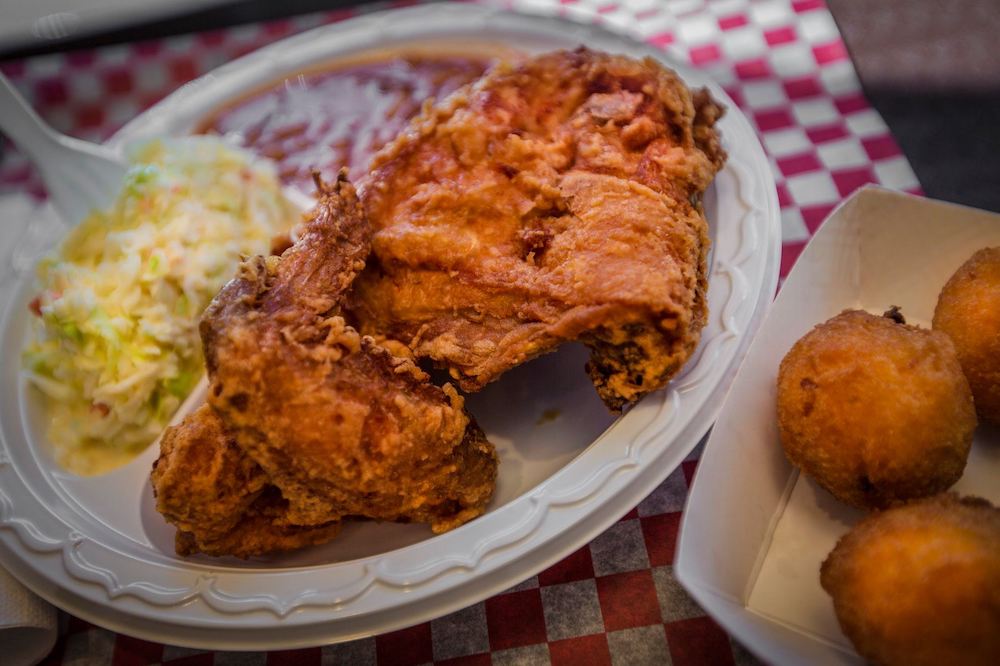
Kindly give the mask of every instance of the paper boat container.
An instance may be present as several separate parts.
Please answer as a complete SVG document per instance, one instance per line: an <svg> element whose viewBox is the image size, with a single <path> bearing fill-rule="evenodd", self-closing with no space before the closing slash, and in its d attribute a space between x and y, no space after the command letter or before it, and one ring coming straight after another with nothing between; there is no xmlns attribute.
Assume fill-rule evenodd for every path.
<svg viewBox="0 0 1000 666"><path fill-rule="evenodd" d="M862 662L838 626L831 600L819 584L820 565L840 537L864 514L839 502L794 469L785 459L778 439L775 386L779 363L793 343L813 327L849 307L881 313L891 305L900 305L908 323L929 326L940 289L955 270L979 248L1000 245L1000 215L869 187L858 192L833 213L808 245L781 290L733 384L699 464L682 525L676 568L676 577L709 614L757 656L774 664L852 664ZM1000 502L1000 430L979 426L965 474L952 490Z"/></svg>

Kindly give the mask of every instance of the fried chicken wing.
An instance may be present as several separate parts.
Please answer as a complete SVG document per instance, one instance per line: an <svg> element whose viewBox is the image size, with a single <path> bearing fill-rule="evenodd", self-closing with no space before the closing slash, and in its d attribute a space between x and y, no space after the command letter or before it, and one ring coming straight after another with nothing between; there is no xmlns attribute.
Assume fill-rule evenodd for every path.
<svg viewBox="0 0 1000 666"><path fill-rule="evenodd" d="M397 343L379 344L347 325L339 312L342 300L370 250L370 230L354 190L342 177L332 189L319 184L322 198L298 241L280 257L256 258L243 262L239 275L222 289L202 317L201 331L210 380L209 403L166 434L153 476L159 510L180 529L177 551L246 556L330 539L347 516L430 524L435 531L446 531L480 514L493 494L497 462L493 447L464 410L463 399L449 384L440 389L407 357L396 356L386 347L401 348ZM205 470L185 481L185 470Z"/></svg>
<svg viewBox="0 0 1000 666"><path fill-rule="evenodd" d="M372 259L356 282L349 306L364 333L382 333L408 343L418 357L428 357L447 369L464 390L475 391L513 367L573 339L581 339L592 351L588 371L603 401L614 411L665 385L694 351L706 318L706 278L707 226L699 199L725 160L714 125L723 110L703 91L692 94L674 73L653 62L580 50L542 55L516 66L503 65L415 118L408 129L376 157L362 194L374 230Z"/></svg>
<svg viewBox="0 0 1000 666"><path fill-rule="evenodd" d="M167 430L162 440L160 457L154 464L152 480L156 495L158 511L177 526L175 549L179 555L189 555L200 552L212 555L232 555L243 558L277 550L288 550L328 541L340 531L340 523L335 521L312 527L304 527L290 524L287 519L287 503L257 463L245 455L226 430L217 413L209 405L203 405L180 424Z"/></svg>

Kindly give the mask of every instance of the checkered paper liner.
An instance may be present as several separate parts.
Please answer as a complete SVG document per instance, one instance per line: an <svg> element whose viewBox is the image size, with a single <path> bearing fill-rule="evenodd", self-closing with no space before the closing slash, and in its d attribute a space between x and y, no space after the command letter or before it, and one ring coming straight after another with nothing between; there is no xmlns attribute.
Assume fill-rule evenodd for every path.
<svg viewBox="0 0 1000 666"><path fill-rule="evenodd" d="M442 618L396 632L324 648L266 653L215 653L155 644L106 631L65 615L65 633L45 663L56 664L324 664L655 664L751 663L755 660L731 639L684 593L673 576L672 564L681 511L696 464L697 452L636 508L594 541L544 572L499 595ZM511 9L599 23L662 48L674 58L703 69L721 85L757 128L777 182L783 228L782 276L786 275L802 248L829 212L855 189L868 182L919 194L919 184L881 118L867 103L834 21L822 0L624 0L510 0ZM314 14L221 30L2 63L0 67L46 120L62 132L100 141L184 83L254 49L300 31L370 11L414 3L404 1ZM6 142L0 154L0 189L44 194L40 179L22 155Z"/></svg>

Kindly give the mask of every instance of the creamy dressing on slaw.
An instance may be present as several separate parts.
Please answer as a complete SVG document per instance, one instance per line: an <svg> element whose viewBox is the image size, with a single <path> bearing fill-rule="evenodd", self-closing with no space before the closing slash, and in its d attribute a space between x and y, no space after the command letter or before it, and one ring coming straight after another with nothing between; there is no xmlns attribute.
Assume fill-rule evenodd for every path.
<svg viewBox="0 0 1000 666"><path fill-rule="evenodd" d="M130 154L131 166L120 194L110 210L96 211L70 232L57 250L40 262L38 269L39 292L30 307L35 314L32 339L22 356L27 379L47 398L48 436L60 464L78 474L97 474L126 462L156 439L204 371L197 323L203 310L225 282L232 277L241 256L266 253L274 237L287 232L299 214L283 196L274 164L210 136L148 142Z"/></svg>

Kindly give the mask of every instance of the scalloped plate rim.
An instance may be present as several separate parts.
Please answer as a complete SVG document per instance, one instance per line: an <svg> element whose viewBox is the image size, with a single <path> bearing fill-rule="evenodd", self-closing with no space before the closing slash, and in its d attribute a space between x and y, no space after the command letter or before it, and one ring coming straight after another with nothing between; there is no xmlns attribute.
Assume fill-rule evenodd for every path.
<svg viewBox="0 0 1000 666"><path fill-rule="evenodd" d="M522 552L521 557L500 562L484 573L499 581L487 587L472 591L465 589L476 584L476 574L463 576L449 585L408 602L351 617L339 616L339 622L363 622L366 618L379 627L366 629L362 634L367 635L411 624L421 617L425 619L467 605L522 579L558 559L573 548L588 542L614 520L603 519L595 522L591 521L592 516L617 504L633 504L647 494L677 465L661 472L651 472L649 467L637 471L630 482L609 497L605 497L568 527ZM745 295L747 301L756 298L741 335L737 334L737 348L713 386L712 393L698 404L694 412L669 444L661 446L654 453L654 463L663 458L671 458L678 464L698 442L713 420L718 409L709 398L726 389L751 337L746 331L755 331L777 283L777 256L780 251L780 226L777 211L777 199L770 170L765 169L763 178L757 178L756 185L764 184L764 192L750 192L761 199L757 204L747 202L749 207L743 214L743 219L757 212L765 232L760 242L768 243L763 269L756 277L758 290ZM714 93L729 104L745 147L758 166L767 164L761 147L748 123L720 88L707 82L707 78L650 47L636 42L627 37L609 32L598 26L563 22L550 18L540 18L528 15L532 26L530 31L536 35L547 32L556 40L552 30L554 25L574 35L597 35L602 39L616 42L631 49L645 51L678 70L682 77L689 80L695 78L710 84ZM493 8L464 5L453 6L431 5L398 10L391 10L364 15L347 21L314 29L281 41L281 45L290 51L304 46L320 37L339 32L371 30L391 18L433 15L437 12L450 14L463 13L480 18L503 16L503 20L523 24L527 22L525 14L508 14ZM221 77L236 77L238 73L277 51L275 43L223 66L184 86L148 111L129 123L108 142L118 147L126 138L138 133L141 126L154 127L172 108L192 104L192 97L205 88L206 82L218 81ZM213 641L211 645L270 647L288 647L316 644L316 638L341 640L349 637L321 628L332 623L330 614L321 612L318 617L295 625L296 637L283 631L286 636L262 641L249 635L256 627L241 627L230 631L234 637L243 632L235 641ZM152 622L161 629L142 629L130 618L119 629L127 633L139 634L154 640L179 640L184 644L207 646L193 636L187 641L174 632L190 626L182 622ZM392 611L423 603L426 609L402 620L379 624L374 616L380 614L391 615ZM587 455L583 454L548 479L502 508L512 507L533 497L544 494L544 490L556 476ZM83 597L84 603L75 606L74 612L102 624L102 613L91 610L87 603L94 604ZM744 179L755 180L750 173L733 173L739 196L745 196L743 189L749 185ZM0 552L5 560L16 555L10 551L5 538L7 530L0 524ZM328 566L337 567L369 560L384 562L395 550L379 556ZM563 542L554 553L539 554L560 538ZM609 436L620 420L601 435L597 441ZM44 597L50 595L40 589L45 585L32 585L29 580L29 587L37 587ZM434 541L439 546L442 542L437 538L413 545L418 546ZM411 34L405 41L419 40L419 34ZM639 486L649 488L634 499ZM194 623L190 628L212 624L203 621ZM447 574L447 570L432 577L432 581ZM316 611L315 607L305 607L304 612ZM105 623L116 624L108 617L103 617ZM165 635L162 630L167 627L173 630ZM730 298L724 305L728 306L734 297L730 293ZM299 60L299 68L309 61ZM583 498L593 499L595 492ZM360 48L348 52L356 52L368 49ZM732 292L736 287L734 283L729 285ZM107 605L114 605L114 601L108 600ZM266 622L259 626L272 626ZM259 81L271 77L259 77ZM749 261L752 255L742 259ZM0 473L5 465L0 464ZM308 567L314 572L317 567ZM320 610L329 610L321 605ZM676 444L683 439L683 444Z"/></svg>

